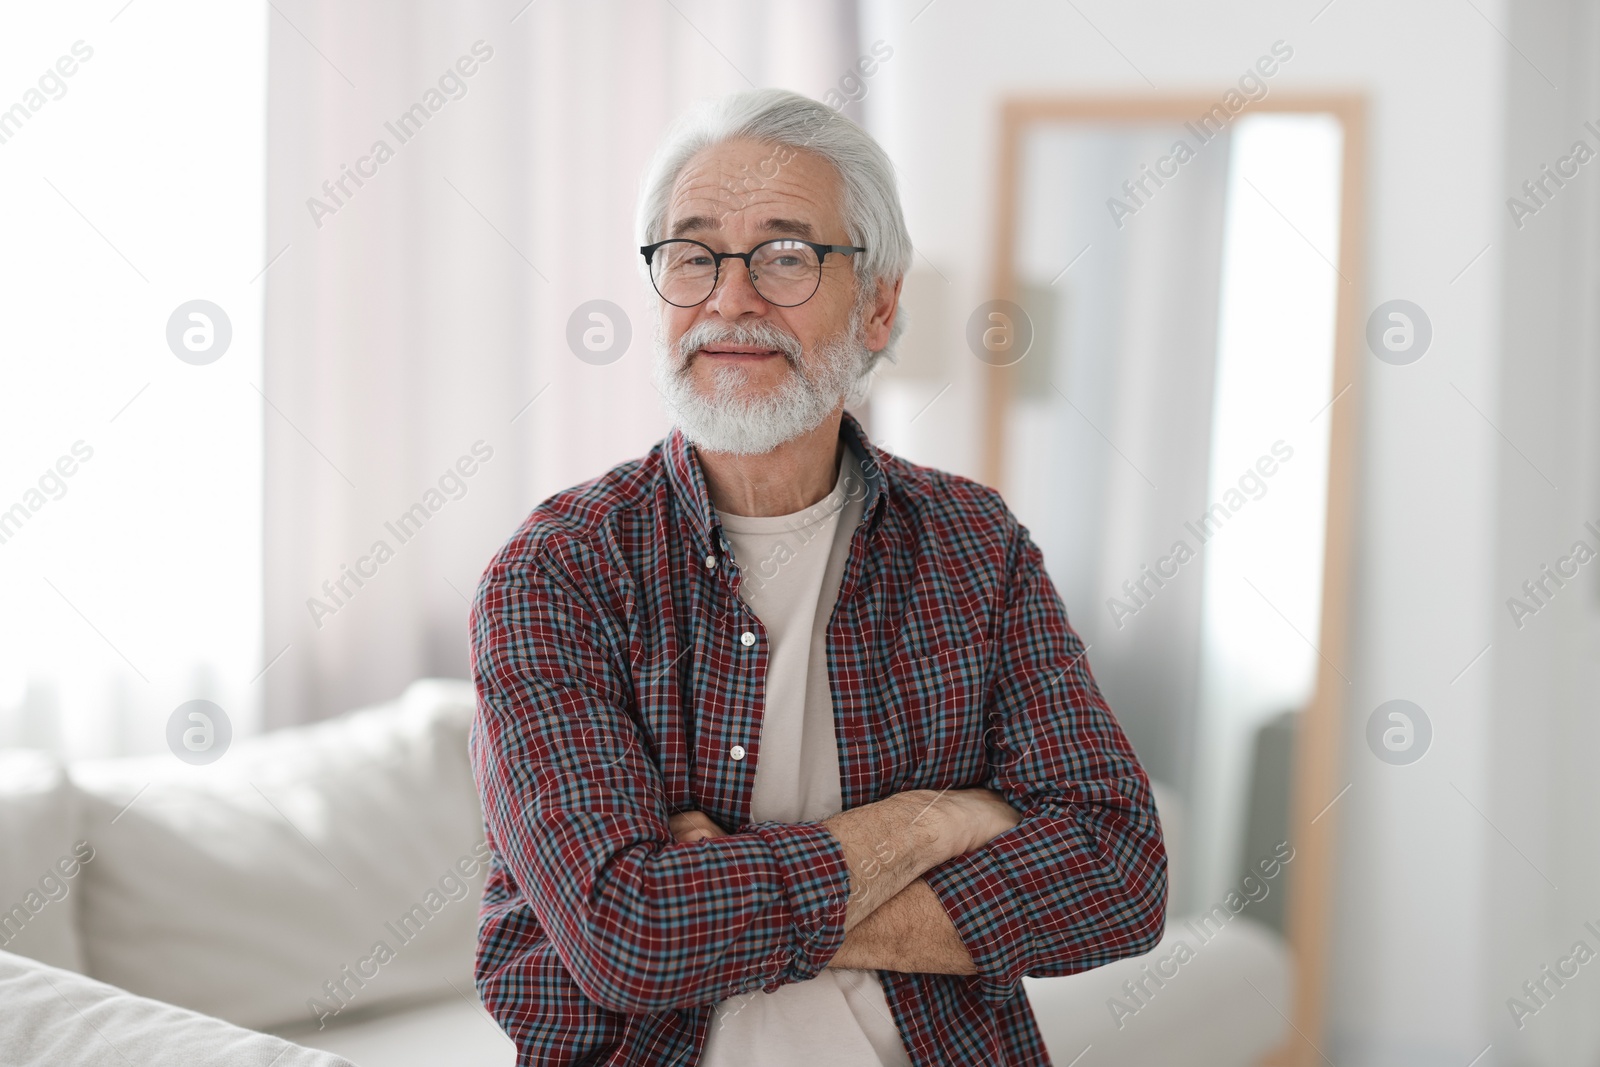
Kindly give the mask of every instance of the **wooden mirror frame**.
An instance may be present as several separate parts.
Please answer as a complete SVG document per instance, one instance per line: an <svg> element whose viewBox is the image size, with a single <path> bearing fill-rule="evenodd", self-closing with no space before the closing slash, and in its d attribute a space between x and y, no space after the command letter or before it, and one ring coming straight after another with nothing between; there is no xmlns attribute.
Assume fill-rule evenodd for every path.
<svg viewBox="0 0 1600 1067"><path fill-rule="evenodd" d="M1293 990L1289 1038L1262 1062L1273 1067L1311 1067L1323 1058L1332 897L1334 888L1335 803L1343 793L1339 772L1347 682L1359 405L1360 346L1363 335L1360 313L1364 276L1366 119L1364 98L1355 94L1295 95L1284 92L1248 104L1238 113L1332 113L1343 129L1339 272L1346 281L1337 294L1327 486L1327 502L1318 668L1312 696L1301 715L1295 743L1293 791L1290 816L1296 854L1293 879L1287 885L1286 935L1292 952ZM1185 122L1217 106L1221 93L1111 97L1077 96L1021 96L1002 101L992 297L1017 302L1014 257L1023 138L1036 126L1070 122ZM1003 491L1005 425L1012 394L1009 368L985 365L982 459L985 482Z"/></svg>

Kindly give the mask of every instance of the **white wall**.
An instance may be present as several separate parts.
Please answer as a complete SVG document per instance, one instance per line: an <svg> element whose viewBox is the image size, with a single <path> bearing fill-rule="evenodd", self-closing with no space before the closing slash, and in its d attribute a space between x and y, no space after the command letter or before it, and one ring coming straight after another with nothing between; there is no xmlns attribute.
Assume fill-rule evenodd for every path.
<svg viewBox="0 0 1600 1067"><path fill-rule="evenodd" d="M1489 740L1491 815L1506 837L1490 840L1489 985L1484 1000L1494 1022L1493 1040L1529 1063L1593 1062L1600 1034L1600 969L1586 965L1518 1028L1506 1001L1513 996L1532 1006L1519 987L1568 954L1579 939L1600 950L1600 939L1584 928L1586 920L1600 929L1600 858L1592 846L1600 820L1593 756L1600 741L1592 708L1597 686L1595 647L1600 636L1600 568L1590 565L1518 628L1504 602L1579 539L1598 546L1583 524L1600 524L1594 412L1600 380L1595 363L1596 210L1600 184L1590 163L1518 229L1504 210L1496 246L1504 249L1504 300L1498 380L1500 427L1516 448L1499 449L1494 645L1497 663ZM1600 135L1584 128L1585 120L1600 128L1600 81L1595 68L1600 29L1594 4L1541 1L1516 5L1508 31L1537 67L1519 59L1508 65L1509 107L1503 197L1563 155L1578 138L1600 147Z"/></svg>
<svg viewBox="0 0 1600 1067"><path fill-rule="evenodd" d="M1010 92L1219 92L1280 38L1295 52L1270 84L1272 93L1359 90L1370 98L1367 308L1397 297L1421 304L1435 327L1431 351L1409 367L1366 359L1352 677L1343 779L1354 784L1336 806L1342 848L1329 1040L1321 1050L1339 1065L1465 1065L1495 1042L1478 1064L1570 1063L1594 1046L1593 1024L1574 1023L1600 998L1600 975L1572 984L1534 1027L1510 1032L1504 1001L1522 981L1521 961L1553 962L1579 934L1546 920L1555 894L1490 824L1491 820L1557 882L1580 865L1593 883L1593 862L1555 864L1556 836L1540 830L1590 771L1575 753L1563 768L1548 761L1577 740L1557 702L1579 682L1571 670L1511 709L1501 683L1507 570L1506 535L1541 545L1540 561L1571 540L1546 530L1577 529L1577 395L1563 362L1508 396L1520 409L1502 413L1500 393L1540 351L1501 345L1507 267L1508 126L1532 138L1524 112L1545 116L1550 133L1527 158L1553 161L1578 123L1552 120L1571 91L1567 49L1577 47L1559 26L1535 32L1537 5L1513 19L1502 2L1381 4L1364 0L1294 3L979 3L881 0L869 5L863 40L882 38L896 49L867 102L869 120L899 163L919 266L948 278L946 329L956 330L988 293L999 97ZM912 425L882 428L911 458L977 475L977 364L955 354L951 388ZM1381 764L1365 747L1366 715L1382 701L1404 697L1424 707L1436 730L1431 752L1408 768ZM1559 262L1526 253L1514 258L1530 300L1559 281ZM1498 425L1563 488L1556 496L1501 437ZM1538 502L1520 529L1501 532L1508 503ZM1592 842L1593 801L1568 839ZM935 395L939 381L894 386ZM1572 916L1584 912L1578 896L1561 902ZM1512 753L1504 743L1516 735L1533 739ZM1508 79L1519 89L1507 114ZM1517 665L1519 680L1541 664ZM1562 417L1541 427L1540 411Z"/></svg>

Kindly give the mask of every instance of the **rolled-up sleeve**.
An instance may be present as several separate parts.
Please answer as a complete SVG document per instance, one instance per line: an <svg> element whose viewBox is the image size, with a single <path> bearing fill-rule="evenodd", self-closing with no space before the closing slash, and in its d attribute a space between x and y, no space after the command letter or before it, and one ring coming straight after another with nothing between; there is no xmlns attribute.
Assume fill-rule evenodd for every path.
<svg viewBox="0 0 1600 1067"><path fill-rule="evenodd" d="M1149 951L1164 929L1167 888L1165 849L1147 777L1101 695L1038 550L1021 526L1013 524L1008 557L1006 601L998 624L987 705L989 785L1023 813L1020 822L979 849L934 867L925 876L975 963L980 994L990 1002L1004 1002L1019 993L1021 977L1069 974Z"/></svg>
<svg viewBox="0 0 1600 1067"><path fill-rule="evenodd" d="M570 552L545 545L493 563L472 606L473 667L478 708L469 746L490 838L577 987L599 1007L618 1012L647 1013L714 1003L728 996L815 977L843 941L850 880L840 841L821 823L758 823L716 839L675 843L661 776L634 716L625 636L617 620L569 580L576 565ZM582 566L604 566L591 556Z"/></svg>

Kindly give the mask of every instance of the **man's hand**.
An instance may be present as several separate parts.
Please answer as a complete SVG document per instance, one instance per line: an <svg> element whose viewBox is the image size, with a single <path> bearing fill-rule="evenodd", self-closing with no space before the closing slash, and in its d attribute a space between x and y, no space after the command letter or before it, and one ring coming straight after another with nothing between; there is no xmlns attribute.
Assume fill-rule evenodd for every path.
<svg viewBox="0 0 1600 1067"><path fill-rule="evenodd" d="M976 974L976 967L945 910L925 881L918 877L848 928L844 942L829 966L964 975ZM999 794L984 787L933 793L924 810L945 826L949 842L935 864L982 847L1020 822L1020 814ZM877 873L876 868L865 872L870 881Z"/></svg>
<svg viewBox="0 0 1600 1067"><path fill-rule="evenodd" d="M675 841L680 843L725 836L725 832L708 816L697 810L686 811L669 817L669 829L672 833Z"/></svg>
<svg viewBox="0 0 1600 1067"><path fill-rule="evenodd" d="M852 877L846 922L848 931L931 867L979 847L1019 823L1020 815L999 794L984 788L954 790L912 790L831 817L823 823L841 840ZM726 832L701 811L692 810L669 816L669 828L676 842L690 842L724 836Z"/></svg>
<svg viewBox="0 0 1600 1067"><path fill-rule="evenodd" d="M960 855L981 847L994 837L1020 823L1020 814L998 793L985 787L945 792L940 801L951 801L955 808L954 819L958 829L965 830L965 837L960 839L962 846L954 855Z"/></svg>
<svg viewBox="0 0 1600 1067"><path fill-rule="evenodd" d="M939 807L940 811L936 817L950 823L950 847L959 849L953 854L958 855L982 846L995 836L1020 822L1020 815L997 793L984 787L964 790L946 791L928 802L927 808ZM726 832L708 816L699 810L691 810L669 816L669 828L676 842L691 842L697 840L725 836Z"/></svg>
<svg viewBox="0 0 1600 1067"><path fill-rule="evenodd" d="M955 790L912 790L838 814L823 823L840 840L850 872L850 892L844 926L847 932L927 870L983 845L1018 822L1018 815L997 793L982 788Z"/></svg>

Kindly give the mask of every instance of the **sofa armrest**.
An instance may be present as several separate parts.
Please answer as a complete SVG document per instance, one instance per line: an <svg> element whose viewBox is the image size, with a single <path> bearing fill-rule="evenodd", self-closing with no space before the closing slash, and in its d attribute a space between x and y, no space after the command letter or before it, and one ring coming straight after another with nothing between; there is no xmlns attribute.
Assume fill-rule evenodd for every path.
<svg viewBox="0 0 1600 1067"><path fill-rule="evenodd" d="M354 1067L348 1060L328 1052L317 1051L156 1000L140 997L74 972L0 950L0 1002L6 1005L6 1025L0 1028L0 1063L22 1067L94 1067L111 1062L144 1063L224 1063L249 1067Z"/></svg>

